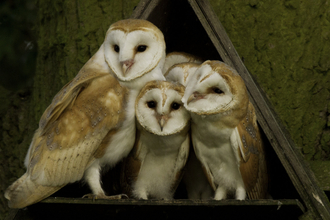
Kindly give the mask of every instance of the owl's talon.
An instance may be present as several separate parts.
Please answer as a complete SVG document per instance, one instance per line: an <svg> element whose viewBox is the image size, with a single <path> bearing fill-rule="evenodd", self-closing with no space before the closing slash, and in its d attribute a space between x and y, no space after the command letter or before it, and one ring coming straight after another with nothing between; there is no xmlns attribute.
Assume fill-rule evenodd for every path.
<svg viewBox="0 0 330 220"><path fill-rule="evenodd" d="M124 194L118 194L120 195L116 195L113 197L117 196L119 200L120 199L129 199L128 195Z"/></svg>
<svg viewBox="0 0 330 220"><path fill-rule="evenodd" d="M109 196L103 195L87 194L82 197L83 198L93 199L94 202L97 199L129 199L129 197L125 194L121 194Z"/></svg>
<svg viewBox="0 0 330 220"><path fill-rule="evenodd" d="M97 200L97 195L90 193L91 194L87 194L82 197L82 198L93 199L94 202L96 198Z"/></svg>

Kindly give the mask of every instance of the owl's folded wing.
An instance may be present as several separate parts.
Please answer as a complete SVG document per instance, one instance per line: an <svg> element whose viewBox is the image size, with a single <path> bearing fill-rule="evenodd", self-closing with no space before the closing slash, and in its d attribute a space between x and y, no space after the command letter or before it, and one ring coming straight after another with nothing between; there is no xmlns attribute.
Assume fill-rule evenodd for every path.
<svg viewBox="0 0 330 220"><path fill-rule="evenodd" d="M247 194L249 199L264 199L267 195L268 181L268 177L265 156L264 146L258 126L257 122L254 108L250 102L249 104L246 118L241 121L237 128L239 135L240 139L239 144L240 166L240 170L246 189Z"/></svg>
<svg viewBox="0 0 330 220"><path fill-rule="evenodd" d="M116 125L125 117L122 104L125 97L126 89L121 87L116 79L108 73L102 73L91 70L85 70L84 74L79 74L58 93L41 118L39 128L35 133L26 159L27 173L10 186L7 191L6 195L13 207L17 207L15 201L22 203L17 206L23 207L40 200L50 195L68 183L74 182L82 178L85 170L94 159L102 156L105 147L110 138L105 138L114 130ZM23 197L32 197L28 200Z"/></svg>

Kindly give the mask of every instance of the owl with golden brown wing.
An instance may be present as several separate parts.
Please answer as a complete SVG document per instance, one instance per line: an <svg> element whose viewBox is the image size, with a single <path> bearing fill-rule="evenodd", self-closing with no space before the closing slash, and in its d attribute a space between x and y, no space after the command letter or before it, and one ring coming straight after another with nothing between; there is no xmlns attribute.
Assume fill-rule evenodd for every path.
<svg viewBox="0 0 330 220"><path fill-rule="evenodd" d="M88 184L94 197L101 198L112 198L105 195L100 182L100 173L105 166L113 166L129 154L134 144L136 131L135 118L135 100L141 89L150 80L165 80L162 71L165 59L165 45L163 33L153 24L145 20L129 19L113 23L107 32L104 42L96 53L83 67L74 79L65 86L55 97L40 119L39 127L36 131L26 157L25 162L27 169L26 173L10 186L5 192L5 196L9 201L9 208L21 208L37 202L49 196L67 184L84 179Z"/></svg>
<svg viewBox="0 0 330 220"><path fill-rule="evenodd" d="M252 199L261 199L267 197L268 177L265 156L264 146L261 139L253 106L250 102L245 85L242 79L235 70L224 63L219 61L206 61L198 68L187 85L184 96L182 100L187 110L191 112L192 122L191 126L192 132L192 140L195 153L198 159L201 163L208 180L214 191L214 199L219 200L230 198L231 194L235 199L242 200L247 198Z"/></svg>

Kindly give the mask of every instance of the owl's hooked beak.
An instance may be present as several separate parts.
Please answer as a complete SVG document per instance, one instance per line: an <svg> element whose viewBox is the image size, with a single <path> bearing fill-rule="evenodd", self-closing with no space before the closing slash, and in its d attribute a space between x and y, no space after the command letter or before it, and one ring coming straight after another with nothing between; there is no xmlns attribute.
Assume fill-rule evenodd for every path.
<svg viewBox="0 0 330 220"><path fill-rule="evenodd" d="M197 92L195 92L191 95L189 97L187 101L187 105L191 102L199 100L204 98L205 96L205 95L200 93L196 91Z"/></svg>
<svg viewBox="0 0 330 220"><path fill-rule="evenodd" d="M131 67L134 63L134 59L130 59L128 60L127 60L120 62L121 66L122 66L123 74L126 75L126 73Z"/></svg>
<svg viewBox="0 0 330 220"><path fill-rule="evenodd" d="M161 130L162 132L163 130L163 128L169 118L169 116L167 115L161 115L159 118L158 122L160 126Z"/></svg>

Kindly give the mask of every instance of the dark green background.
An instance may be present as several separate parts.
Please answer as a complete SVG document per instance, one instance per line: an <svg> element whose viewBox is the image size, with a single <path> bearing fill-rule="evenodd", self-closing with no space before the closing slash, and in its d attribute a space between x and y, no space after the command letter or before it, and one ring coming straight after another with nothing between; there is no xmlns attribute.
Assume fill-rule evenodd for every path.
<svg viewBox="0 0 330 220"><path fill-rule="evenodd" d="M111 23L124 18L128 18L139 1L121 0L27 0L7 0L0 3L0 154L0 220L8 209L3 195L4 189L25 172L23 161L34 131L37 127L40 116L62 86L75 76L84 63L94 54L103 41L106 31ZM257 80L265 92L302 153L313 169L324 190L330 190L330 48L330 3L325 0L312 1L308 0L211 0L210 3L226 30L238 53L242 57L247 68Z"/></svg>

